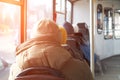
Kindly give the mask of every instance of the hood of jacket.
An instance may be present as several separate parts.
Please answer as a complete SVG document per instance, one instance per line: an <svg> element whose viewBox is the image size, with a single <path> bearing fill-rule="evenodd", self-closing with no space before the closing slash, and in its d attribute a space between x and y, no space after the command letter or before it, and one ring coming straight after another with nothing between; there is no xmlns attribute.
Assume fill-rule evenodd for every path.
<svg viewBox="0 0 120 80"><path fill-rule="evenodd" d="M55 42L56 42L60 43L61 39L60 32L58 25L53 21L49 19L43 19L39 21L35 24L31 33L31 38L39 38L37 37L41 38L42 41L50 41L51 39Z"/></svg>

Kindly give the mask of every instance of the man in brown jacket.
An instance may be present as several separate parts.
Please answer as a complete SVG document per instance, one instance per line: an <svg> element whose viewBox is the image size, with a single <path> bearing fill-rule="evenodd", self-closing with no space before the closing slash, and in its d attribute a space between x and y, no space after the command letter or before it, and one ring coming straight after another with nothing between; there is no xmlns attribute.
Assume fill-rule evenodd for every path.
<svg viewBox="0 0 120 80"><path fill-rule="evenodd" d="M53 68L58 70L62 72L62 74L64 74L66 80L93 80L93 78L89 67L85 61L84 60L80 61L79 59L75 59L67 50L62 47L60 43L61 43L61 34L57 24L54 22L48 19L44 19L40 21L39 21L36 25L34 29L32 34L33 34L31 39L23 43L16 48L16 63L15 63L11 66L9 80L14 80L17 74L18 74L23 70L30 67L36 67L43 66Z"/></svg>

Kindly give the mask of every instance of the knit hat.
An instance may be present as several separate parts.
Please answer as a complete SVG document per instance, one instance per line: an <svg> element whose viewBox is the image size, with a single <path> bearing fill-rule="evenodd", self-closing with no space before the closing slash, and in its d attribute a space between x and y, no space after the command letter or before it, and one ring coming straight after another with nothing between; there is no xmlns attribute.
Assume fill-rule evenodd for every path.
<svg viewBox="0 0 120 80"><path fill-rule="evenodd" d="M33 28L33 30L31 34L31 38L39 38L37 37L43 38L44 42L46 38L49 42L49 39L51 39L55 41L56 43L56 41L59 42L61 41L60 31L58 25L53 21L49 19L43 19L39 21L38 21ZM48 37L48 38L47 39L47 37Z"/></svg>
<svg viewBox="0 0 120 80"><path fill-rule="evenodd" d="M64 27L63 26L59 26L59 27L61 34L61 44L66 44L67 37L67 33Z"/></svg>

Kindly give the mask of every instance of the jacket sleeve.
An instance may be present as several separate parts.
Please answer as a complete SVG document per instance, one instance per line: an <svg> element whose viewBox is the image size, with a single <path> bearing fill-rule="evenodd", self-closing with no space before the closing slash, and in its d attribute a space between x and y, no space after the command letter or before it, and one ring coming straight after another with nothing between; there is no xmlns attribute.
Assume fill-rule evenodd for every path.
<svg viewBox="0 0 120 80"><path fill-rule="evenodd" d="M93 80L93 78L92 74L88 65L84 60L82 61L81 61L77 59L72 58L64 64L61 70L62 70L62 72L68 80Z"/></svg>

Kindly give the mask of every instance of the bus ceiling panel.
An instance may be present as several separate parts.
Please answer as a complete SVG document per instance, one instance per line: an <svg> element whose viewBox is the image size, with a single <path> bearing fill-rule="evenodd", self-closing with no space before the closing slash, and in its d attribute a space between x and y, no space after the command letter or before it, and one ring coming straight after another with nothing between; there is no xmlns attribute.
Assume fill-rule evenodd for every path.
<svg viewBox="0 0 120 80"><path fill-rule="evenodd" d="M0 2L11 3L9 4L21 5L22 4L22 0L0 0Z"/></svg>

